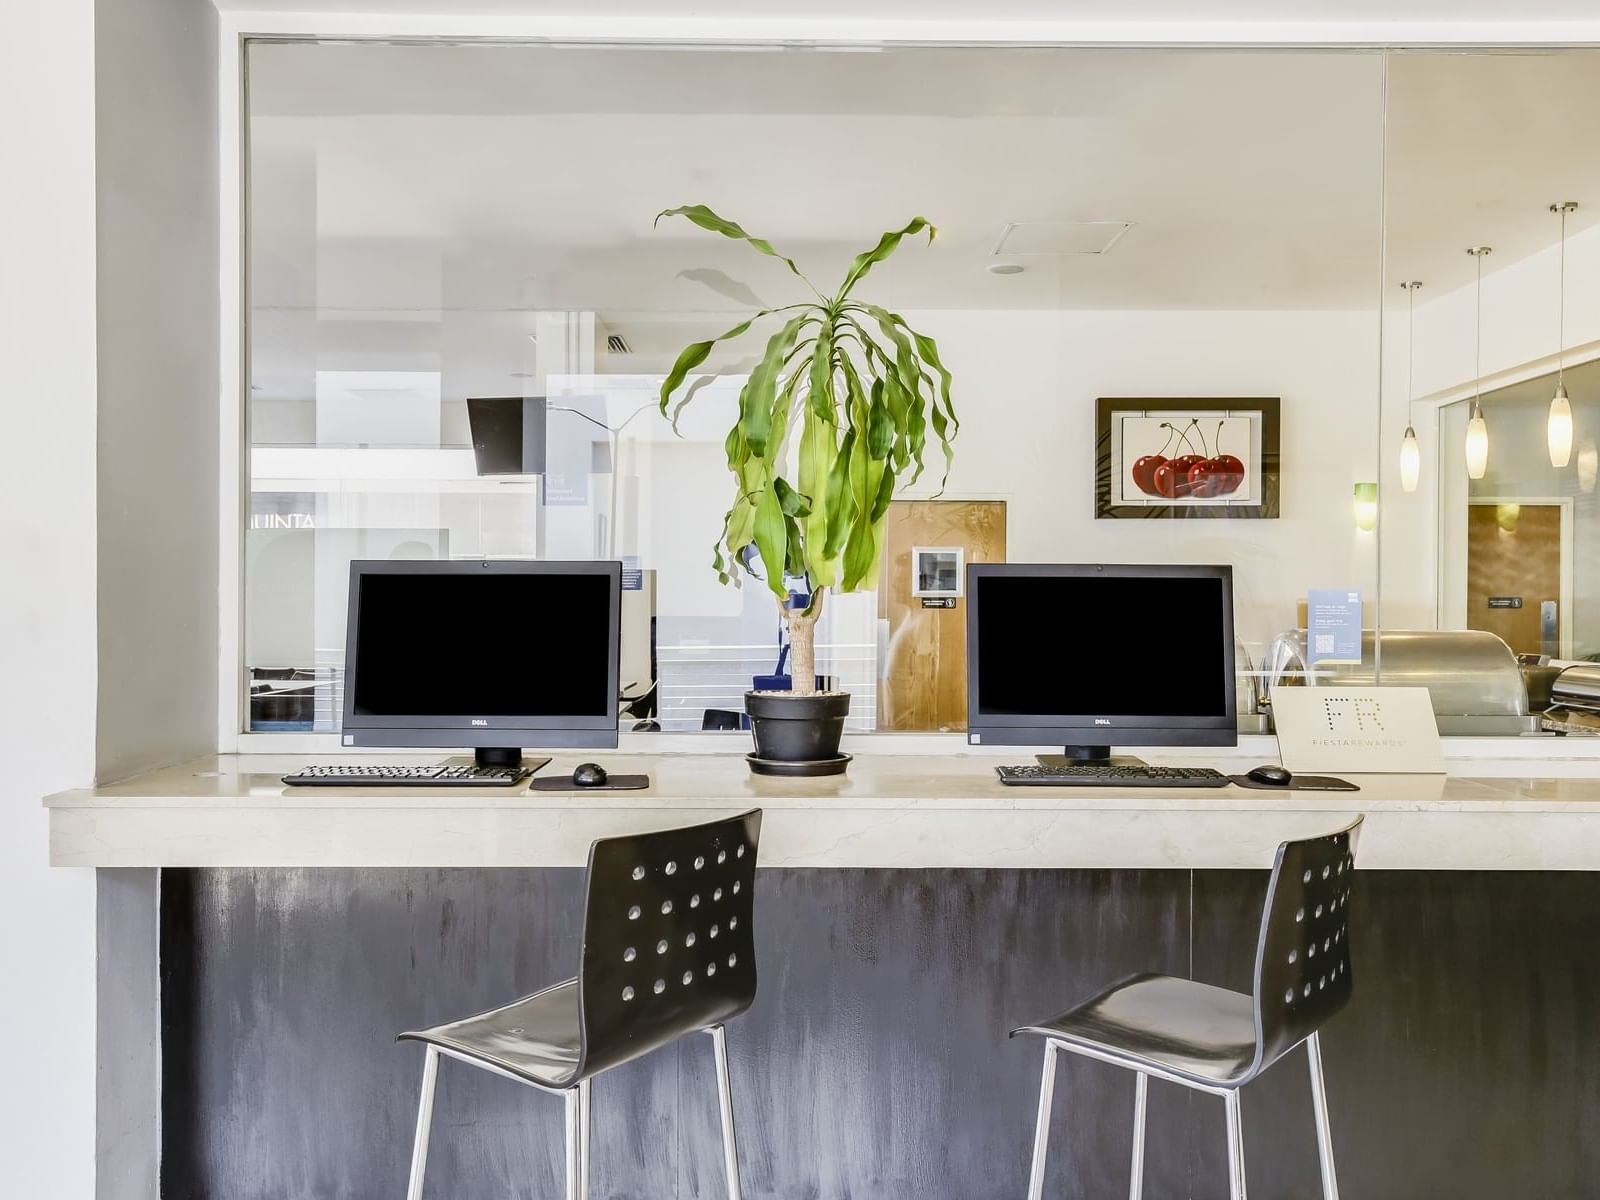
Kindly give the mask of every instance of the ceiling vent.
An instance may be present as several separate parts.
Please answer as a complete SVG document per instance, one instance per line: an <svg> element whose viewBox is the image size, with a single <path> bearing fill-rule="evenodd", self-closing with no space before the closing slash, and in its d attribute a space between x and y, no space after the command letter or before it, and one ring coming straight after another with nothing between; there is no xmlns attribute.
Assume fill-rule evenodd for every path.
<svg viewBox="0 0 1600 1200"><path fill-rule="evenodd" d="M606 344L608 352L614 354L628 354L632 353L631 347L622 335L613 333L606 336Z"/></svg>
<svg viewBox="0 0 1600 1200"><path fill-rule="evenodd" d="M1074 221L1012 221L1004 227L992 255L1101 255L1109 252L1132 226L1133 222L1112 220Z"/></svg>

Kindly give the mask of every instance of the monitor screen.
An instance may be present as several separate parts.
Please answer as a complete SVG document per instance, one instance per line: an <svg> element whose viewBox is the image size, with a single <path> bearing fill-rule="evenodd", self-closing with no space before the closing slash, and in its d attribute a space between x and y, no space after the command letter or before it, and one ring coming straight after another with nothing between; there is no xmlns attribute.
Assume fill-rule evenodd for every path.
<svg viewBox="0 0 1600 1200"><path fill-rule="evenodd" d="M616 620L612 577L600 572L485 570L475 563L428 564L430 569L365 571L354 582L349 712L356 717L517 718L606 718L613 711Z"/></svg>
<svg viewBox="0 0 1600 1200"><path fill-rule="evenodd" d="M1092 724L1094 718L1117 717L1194 723L1233 721L1231 578L1226 568L1040 567L1013 566L975 567L970 585L974 719L1050 725Z"/></svg>
<svg viewBox="0 0 1600 1200"><path fill-rule="evenodd" d="M475 457L476 473L481 476L497 475L542 474L546 469L546 400L541 397L469 397L466 401L469 425Z"/></svg>

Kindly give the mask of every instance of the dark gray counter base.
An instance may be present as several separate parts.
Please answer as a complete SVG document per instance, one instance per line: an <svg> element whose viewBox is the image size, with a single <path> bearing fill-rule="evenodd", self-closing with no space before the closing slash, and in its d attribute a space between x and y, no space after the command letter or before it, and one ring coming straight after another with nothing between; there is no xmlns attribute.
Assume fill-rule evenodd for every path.
<svg viewBox="0 0 1600 1200"><path fill-rule="evenodd" d="M1007 1040L1011 1025L1047 1016L1124 973L1153 969L1247 989L1265 872L773 869L760 873L757 914L761 997L728 1034L748 1200L1010 1200L1024 1195L1043 1046L1034 1038ZM422 1055L393 1034L500 1003L576 972L582 876L577 870L268 870L165 871L163 884L164 1194L168 1200L396 1200L403 1196ZM1356 1001L1323 1035L1342 1194L1357 1200L1592 1197L1600 1168L1600 992L1600 874L1363 873L1354 915ZM604 1076L594 1086L593 1189L595 1199L723 1197L710 1042L699 1038ZM442 1065L427 1195L448 1200L562 1196L560 1102L449 1061ZM1125 1071L1063 1056L1046 1193L1057 1200L1126 1195L1133 1080ZM1321 1197L1304 1057L1298 1050L1244 1094L1244 1127L1251 1193L1272 1200ZM1157 1082L1151 1086L1145 1195L1153 1200L1226 1195L1222 1103Z"/></svg>

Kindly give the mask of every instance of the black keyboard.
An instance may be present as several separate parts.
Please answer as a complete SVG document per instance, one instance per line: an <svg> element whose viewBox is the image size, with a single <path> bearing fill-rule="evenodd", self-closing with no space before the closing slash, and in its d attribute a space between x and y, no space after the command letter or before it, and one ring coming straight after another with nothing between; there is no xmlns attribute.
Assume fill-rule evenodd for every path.
<svg viewBox="0 0 1600 1200"><path fill-rule="evenodd" d="M424 764L399 766L388 765L309 766L281 778L289 786L483 786L506 787L515 785L531 773L527 767Z"/></svg>
<svg viewBox="0 0 1600 1200"><path fill-rule="evenodd" d="M1085 764L996 766L1002 784L1018 786L1164 787L1210 788L1227 786L1231 782L1228 776L1210 768L1113 765L1089 763Z"/></svg>

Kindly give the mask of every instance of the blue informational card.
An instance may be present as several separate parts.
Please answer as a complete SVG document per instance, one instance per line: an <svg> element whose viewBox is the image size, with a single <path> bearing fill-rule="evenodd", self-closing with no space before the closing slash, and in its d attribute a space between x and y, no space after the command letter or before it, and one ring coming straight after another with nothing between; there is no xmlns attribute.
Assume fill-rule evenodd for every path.
<svg viewBox="0 0 1600 1200"><path fill-rule="evenodd" d="M624 555L621 559L622 566L621 579L621 591L643 591L643 575L640 556L636 555Z"/></svg>
<svg viewBox="0 0 1600 1200"><path fill-rule="evenodd" d="M1308 657L1311 664L1359 664L1362 660L1362 594L1358 589L1310 589L1307 598Z"/></svg>

